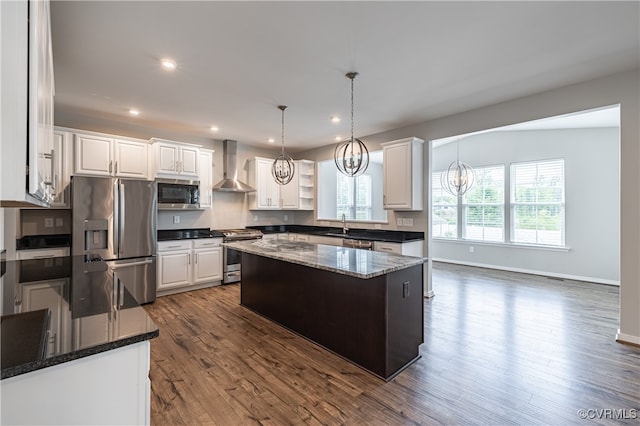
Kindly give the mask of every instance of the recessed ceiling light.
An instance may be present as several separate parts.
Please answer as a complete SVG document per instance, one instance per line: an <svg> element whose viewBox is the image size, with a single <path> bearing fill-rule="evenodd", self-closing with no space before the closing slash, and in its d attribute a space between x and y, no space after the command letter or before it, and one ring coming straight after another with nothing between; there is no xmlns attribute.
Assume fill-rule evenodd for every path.
<svg viewBox="0 0 640 426"><path fill-rule="evenodd" d="M129 110L129 114L134 116L138 116L140 113L141 112L137 109L133 108Z"/></svg>
<svg viewBox="0 0 640 426"><path fill-rule="evenodd" d="M211 126L210 129L212 132L218 132L219 130L220 129L216 126Z"/></svg>
<svg viewBox="0 0 640 426"><path fill-rule="evenodd" d="M339 123L341 120L342 119L338 116L331 116L330 119L332 123Z"/></svg>
<svg viewBox="0 0 640 426"><path fill-rule="evenodd" d="M161 60L161 64L164 69L170 71L172 71L176 69L177 67L177 65L175 61L171 59L167 58L165 58Z"/></svg>
<svg viewBox="0 0 640 426"><path fill-rule="evenodd" d="M276 141L272 138L268 138L267 140L269 143L273 143Z"/></svg>

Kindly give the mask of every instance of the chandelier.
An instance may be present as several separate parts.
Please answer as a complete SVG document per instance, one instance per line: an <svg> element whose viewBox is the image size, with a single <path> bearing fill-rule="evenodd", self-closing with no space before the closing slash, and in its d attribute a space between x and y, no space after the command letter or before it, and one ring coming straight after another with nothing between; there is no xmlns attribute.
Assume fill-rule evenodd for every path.
<svg viewBox="0 0 640 426"><path fill-rule="evenodd" d="M281 153L275 160L272 166L272 175L277 183L281 185L286 185L293 179L295 172L295 165L293 159L285 153L284 144L284 113L287 106L281 105L277 107L282 111L282 148Z"/></svg>
<svg viewBox="0 0 640 426"><path fill-rule="evenodd" d="M334 157L335 163L339 171L345 175L350 177L354 177L363 174L366 170L369 164L369 152L365 145L361 140L354 138L354 80L358 73L356 72L350 72L345 75L351 80L351 138L337 144L334 151Z"/></svg>
<svg viewBox="0 0 640 426"><path fill-rule="evenodd" d="M446 171L441 176L441 185L443 189L452 195L460 197L462 196L472 189L476 182L476 176L475 172L471 166L459 160L459 141L456 141L457 149L456 160L451 163Z"/></svg>

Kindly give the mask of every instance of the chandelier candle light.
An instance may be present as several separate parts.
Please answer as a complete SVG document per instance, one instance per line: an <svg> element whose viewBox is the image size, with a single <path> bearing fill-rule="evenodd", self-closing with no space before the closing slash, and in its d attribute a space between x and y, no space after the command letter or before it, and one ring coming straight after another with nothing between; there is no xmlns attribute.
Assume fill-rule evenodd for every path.
<svg viewBox="0 0 640 426"><path fill-rule="evenodd" d="M459 160L459 141L456 141L457 146L456 147L457 151L456 160L450 164L446 172L441 175L441 185L444 190L453 195L460 197L462 196L472 189L476 182L476 176L475 172L471 166Z"/></svg>
<svg viewBox="0 0 640 426"><path fill-rule="evenodd" d="M284 146L284 112L287 106L281 105L277 107L282 111L282 149L281 154L277 157L272 166L272 174L276 182L281 185L286 185L293 179L295 171L295 165L293 159L285 153Z"/></svg>
<svg viewBox="0 0 640 426"><path fill-rule="evenodd" d="M363 174L369 166L369 152L365 145L361 140L354 138L354 80L358 73L356 72L350 72L345 75L351 80L351 138L337 144L334 151L334 157L335 163L339 171L345 175L350 177L354 177Z"/></svg>

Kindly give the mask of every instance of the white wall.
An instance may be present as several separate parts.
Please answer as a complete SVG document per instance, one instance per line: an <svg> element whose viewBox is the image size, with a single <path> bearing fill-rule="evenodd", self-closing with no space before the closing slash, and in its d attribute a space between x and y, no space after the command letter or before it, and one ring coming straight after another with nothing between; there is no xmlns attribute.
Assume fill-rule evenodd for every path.
<svg viewBox="0 0 640 426"><path fill-rule="evenodd" d="M565 188L566 192L565 233L567 251L558 251L519 247L510 247L437 239L432 242L432 259L537 273L547 275L613 284L619 283L620 240L619 179L619 128L596 128L591 129L536 130L520 131L498 131L469 136L459 141L460 159L475 167L503 164L508 177L510 163L517 162L561 158L565 159ZM433 171L445 170L456 157L456 143L450 143L433 149ZM474 247L474 253L469 252L469 245Z"/></svg>

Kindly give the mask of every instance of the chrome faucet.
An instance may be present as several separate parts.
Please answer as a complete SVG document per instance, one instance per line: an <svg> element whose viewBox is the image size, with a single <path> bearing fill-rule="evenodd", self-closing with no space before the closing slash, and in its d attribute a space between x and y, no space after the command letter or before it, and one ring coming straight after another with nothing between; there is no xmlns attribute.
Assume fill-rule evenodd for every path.
<svg viewBox="0 0 640 426"><path fill-rule="evenodd" d="M346 223L346 217L344 213L342 215L343 233L344 234L346 235L348 233L349 229L348 225Z"/></svg>

